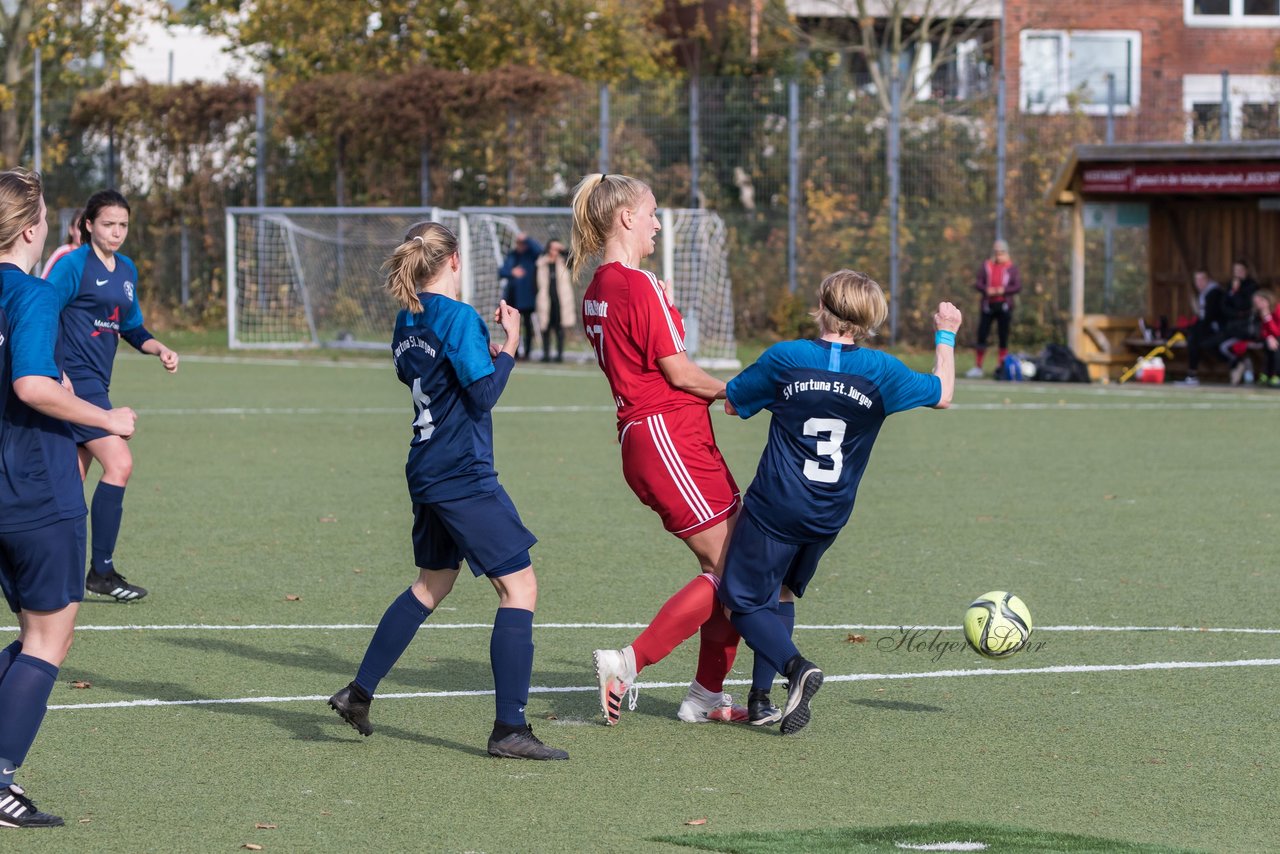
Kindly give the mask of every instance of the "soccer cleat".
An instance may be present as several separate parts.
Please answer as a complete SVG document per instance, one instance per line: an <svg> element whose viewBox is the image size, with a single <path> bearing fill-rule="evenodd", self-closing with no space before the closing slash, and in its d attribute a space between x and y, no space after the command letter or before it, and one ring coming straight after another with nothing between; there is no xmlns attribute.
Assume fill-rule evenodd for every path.
<svg viewBox="0 0 1280 854"><path fill-rule="evenodd" d="M967 371L965 375L968 378L974 379L983 377L984 373L982 368L975 366Z"/></svg>
<svg viewBox="0 0 1280 854"><path fill-rule="evenodd" d="M748 723L753 726L768 726L777 723L782 716L782 711L771 703L768 691L752 690L748 698Z"/></svg>
<svg viewBox="0 0 1280 854"><path fill-rule="evenodd" d="M621 706L624 697L629 698L629 710L635 710L639 689L635 686L636 672L627 666L625 653L621 650L603 649L594 651L593 657L600 690L600 699L607 726L617 725L620 716Z"/></svg>
<svg viewBox="0 0 1280 854"><path fill-rule="evenodd" d="M1193 374L1187 376L1177 384L1188 386L1199 386L1200 382L1197 376Z"/></svg>
<svg viewBox="0 0 1280 854"><path fill-rule="evenodd" d="M129 584L124 577L113 570L104 575L98 573L91 567L86 577L85 586L87 591L113 598L121 602L130 602L140 600L148 594L146 589L136 585Z"/></svg>
<svg viewBox="0 0 1280 854"><path fill-rule="evenodd" d="M702 686L695 680L691 684L686 697L678 709L677 716L679 720L692 723L715 722L746 723L748 719L747 709L733 704L731 695L723 692L712 692Z"/></svg>
<svg viewBox="0 0 1280 854"><path fill-rule="evenodd" d="M367 737L373 733L373 727L369 719L371 701L363 701L353 696L351 684L333 695L328 701L328 705L345 721L358 731L363 736Z"/></svg>
<svg viewBox="0 0 1280 854"><path fill-rule="evenodd" d="M567 751L547 746L535 736L530 726L526 724L523 729L516 730L499 739L495 737L497 730L489 738L487 750L492 757L537 760L566 760L570 757Z"/></svg>
<svg viewBox="0 0 1280 854"><path fill-rule="evenodd" d="M60 827L65 824L61 817L39 811L23 789L16 784L11 784L6 788L0 788L0 828L31 828Z"/></svg>
<svg viewBox="0 0 1280 854"><path fill-rule="evenodd" d="M788 669L788 695L780 721L780 729L783 735L788 735L798 732L810 722L810 701L823 684L824 675L816 665L797 655Z"/></svg>
<svg viewBox="0 0 1280 854"><path fill-rule="evenodd" d="M1280 375L1273 375L1270 379L1268 385L1273 388L1280 388Z"/></svg>

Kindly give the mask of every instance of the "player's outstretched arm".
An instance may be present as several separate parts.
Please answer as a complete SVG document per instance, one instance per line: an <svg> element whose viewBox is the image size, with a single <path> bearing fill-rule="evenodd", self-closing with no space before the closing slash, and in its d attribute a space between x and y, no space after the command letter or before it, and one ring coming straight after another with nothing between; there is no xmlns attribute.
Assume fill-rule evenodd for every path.
<svg viewBox="0 0 1280 854"><path fill-rule="evenodd" d="M955 366L954 355L955 335L961 326L962 316L958 308L946 301L940 303L934 317L936 333L935 342L935 363L933 374L938 377L941 383L941 396L934 408L944 409L949 407L953 397L955 382Z"/></svg>
<svg viewBox="0 0 1280 854"><path fill-rule="evenodd" d="M725 399L725 382L712 376L691 361L684 351L658 359L658 366L669 384L673 387L709 400Z"/></svg>
<svg viewBox="0 0 1280 854"><path fill-rule="evenodd" d="M17 378L13 384L14 392L28 406L50 417L104 430L127 439L132 436L135 428L136 415L132 409L125 407L106 410L80 399L51 377L32 375Z"/></svg>

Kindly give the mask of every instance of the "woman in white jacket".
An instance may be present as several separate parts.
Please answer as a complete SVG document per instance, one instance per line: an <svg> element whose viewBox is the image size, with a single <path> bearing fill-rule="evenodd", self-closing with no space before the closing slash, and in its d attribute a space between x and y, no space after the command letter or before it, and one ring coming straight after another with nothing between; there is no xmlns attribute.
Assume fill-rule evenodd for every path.
<svg viewBox="0 0 1280 854"><path fill-rule="evenodd" d="M551 361L550 340L553 333L556 339L556 362L563 362L565 328L576 327L575 298L564 245L561 241L552 238L547 245L546 252L536 261L536 304L535 311L542 334L543 350L542 363Z"/></svg>

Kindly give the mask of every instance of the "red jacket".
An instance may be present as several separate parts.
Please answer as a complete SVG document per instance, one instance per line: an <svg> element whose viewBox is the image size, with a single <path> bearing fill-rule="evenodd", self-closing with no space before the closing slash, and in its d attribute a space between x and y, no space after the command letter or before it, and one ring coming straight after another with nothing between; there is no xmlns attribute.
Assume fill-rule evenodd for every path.
<svg viewBox="0 0 1280 854"><path fill-rule="evenodd" d="M980 266L973 288L983 295L981 306L982 312L988 312L995 308L1007 307L1007 310L1012 310L1014 303L1013 296L1021 291L1020 275L1017 266L1011 262L1006 265L1000 265L989 259ZM1003 280L1004 288L1003 294L991 296L987 294L989 282Z"/></svg>

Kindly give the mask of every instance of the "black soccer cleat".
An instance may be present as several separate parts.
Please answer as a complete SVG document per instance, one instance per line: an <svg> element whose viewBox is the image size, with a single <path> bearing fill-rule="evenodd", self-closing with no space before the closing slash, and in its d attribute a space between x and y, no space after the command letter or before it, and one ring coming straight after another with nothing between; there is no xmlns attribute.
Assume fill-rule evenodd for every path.
<svg viewBox="0 0 1280 854"><path fill-rule="evenodd" d="M113 570L104 575L96 572L91 566L86 577L85 588L90 592L110 597L122 602L130 602L137 601L145 597L148 591L144 588L128 583L125 578Z"/></svg>
<svg viewBox="0 0 1280 854"><path fill-rule="evenodd" d="M354 728L363 736L367 737L373 733L374 729L369 719L371 700L365 700L354 697L351 684L336 693L328 700L328 704L340 717Z"/></svg>
<svg viewBox="0 0 1280 854"><path fill-rule="evenodd" d="M523 729L516 729L501 737L497 727L491 735L487 745L488 752L492 757L537 760L566 760L570 757L566 751L550 747L541 742L534 734L531 727L526 724Z"/></svg>
<svg viewBox="0 0 1280 854"><path fill-rule="evenodd" d="M748 723L753 726L769 726L778 722L782 716L782 711L772 704L768 691L760 690L751 690L748 697Z"/></svg>
<svg viewBox="0 0 1280 854"><path fill-rule="evenodd" d="M65 824L61 817L39 811L23 789L15 783L0 789L0 828L35 828L60 827Z"/></svg>
<svg viewBox="0 0 1280 854"><path fill-rule="evenodd" d="M795 734L810 722L810 701L823 684L824 676L822 672L816 665L800 656L796 656L787 668L788 696L781 716L780 729L783 735Z"/></svg>

